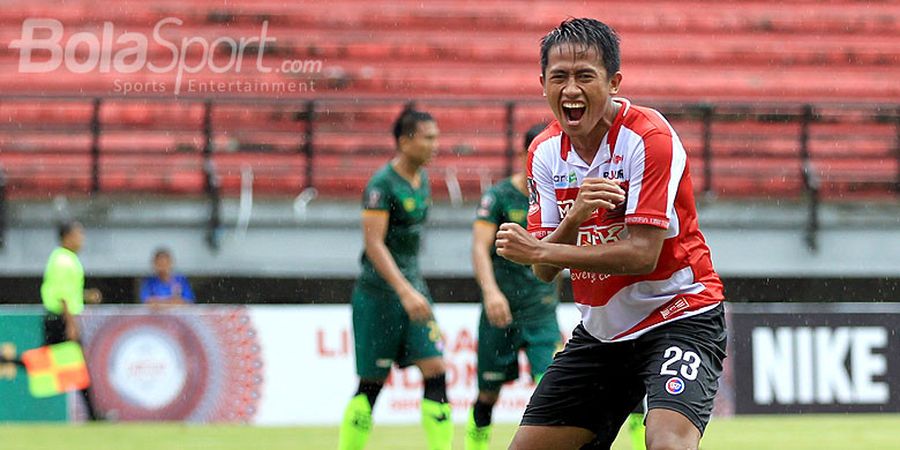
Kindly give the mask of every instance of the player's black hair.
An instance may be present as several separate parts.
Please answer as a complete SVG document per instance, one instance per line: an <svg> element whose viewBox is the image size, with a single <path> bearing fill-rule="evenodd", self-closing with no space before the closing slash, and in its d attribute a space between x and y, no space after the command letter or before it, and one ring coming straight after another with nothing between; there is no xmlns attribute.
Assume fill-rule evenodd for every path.
<svg viewBox="0 0 900 450"><path fill-rule="evenodd" d="M65 220L58 225L58 238L61 243L71 232L77 228L82 228L81 223L75 220Z"/></svg>
<svg viewBox="0 0 900 450"><path fill-rule="evenodd" d="M527 152L533 140L546 128L546 124L538 123L529 128L526 133L524 137L524 150Z"/></svg>
<svg viewBox="0 0 900 450"><path fill-rule="evenodd" d="M397 143L402 136L412 137L416 134L417 127L420 122L424 122L435 121L429 113L416 110L412 105L408 105L401 113L396 120L393 127L393 134Z"/></svg>
<svg viewBox="0 0 900 450"><path fill-rule="evenodd" d="M607 78L619 71L620 65L619 36L612 28L600 21L589 18L568 18L541 39L541 70L544 75L548 62L548 51L555 46L563 44L572 44L594 49L601 55L603 64L607 73Z"/></svg>
<svg viewBox="0 0 900 450"><path fill-rule="evenodd" d="M171 258L171 253L169 249L165 247L158 247L154 252L153 256L153 260L155 260L160 257L163 256L167 256Z"/></svg>

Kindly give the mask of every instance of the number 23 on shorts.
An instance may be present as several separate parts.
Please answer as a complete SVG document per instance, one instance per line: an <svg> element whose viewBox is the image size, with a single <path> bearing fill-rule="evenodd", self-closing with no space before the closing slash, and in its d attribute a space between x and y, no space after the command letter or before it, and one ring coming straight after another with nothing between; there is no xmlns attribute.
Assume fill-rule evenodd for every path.
<svg viewBox="0 0 900 450"><path fill-rule="evenodd" d="M677 346L671 346L666 349L664 353L666 360L662 365L660 371L660 375L676 376L680 374L685 379L691 381L696 380L699 367L702 361L698 354L689 350L685 351Z"/></svg>

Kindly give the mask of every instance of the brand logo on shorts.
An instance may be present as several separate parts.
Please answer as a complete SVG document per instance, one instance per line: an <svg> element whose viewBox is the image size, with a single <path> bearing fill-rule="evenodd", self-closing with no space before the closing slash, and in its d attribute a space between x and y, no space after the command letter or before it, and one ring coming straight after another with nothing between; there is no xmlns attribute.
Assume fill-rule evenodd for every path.
<svg viewBox="0 0 900 450"><path fill-rule="evenodd" d="M678 395L682 393L685 388L685 384L683 380L677 377L672 377L666 381L665 388L667 392L671 395Z"/></svg>

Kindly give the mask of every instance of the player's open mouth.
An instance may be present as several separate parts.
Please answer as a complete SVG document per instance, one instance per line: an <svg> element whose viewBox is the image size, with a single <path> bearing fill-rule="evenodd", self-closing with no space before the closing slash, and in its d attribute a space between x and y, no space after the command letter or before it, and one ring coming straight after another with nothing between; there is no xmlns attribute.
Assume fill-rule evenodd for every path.
<svg viewBox="0 0 900 450"><path fill-rule="evenodd" d="M577 125L580 121L584 114L586 110L586 105L582 102L562 102L562 110L567 120L570 125Z"/></svg>

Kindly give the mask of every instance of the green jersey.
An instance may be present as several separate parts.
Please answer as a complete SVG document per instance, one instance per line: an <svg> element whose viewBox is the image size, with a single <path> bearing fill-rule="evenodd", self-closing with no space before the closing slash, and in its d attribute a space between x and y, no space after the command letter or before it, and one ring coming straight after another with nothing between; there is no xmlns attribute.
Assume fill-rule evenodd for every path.
<svg viewBox="0 0 900 450"><path fill-rule="evenodd" d="M415 188L388 163L376 172L369 181L363 195L363 210L385 211L389 213L388 227L385 238L385 244L403 275L411 282L421 278L418 260L422 230L431 203L429 182L426 171L420 170L420 187ZM361 259L362 271L359 281L362 285L389 290L393 289L388 284L377 272L364 251Z"/></svg>
<svg viewBox="0 0 900 450"><path fill-rule="evenodd" d="M495 278L500 289L507 298L514 320L525 321L547 317L554 314L558 301L555 283L543 283L533 273L530 266L521 265L508 260L497 254L494 248L491 255ZM506 178L493 186L483 195L477 213L477 219L493 223L498 226L504 223L513 222L526 227L528 204L528 197L514 186L510 178Z"/></svg>
<svg viewBox="0 0 900 450"><path fill-rule="evenodd" d="M69 313L76 316L81 313L84 307L83 299L84 287L84 273L83 268L76 254L70 250L63 247L58 247L51 254L45 269L41 291L42 302L48 311L55 314L63 314L62 300L65 300Z"/></svg>

